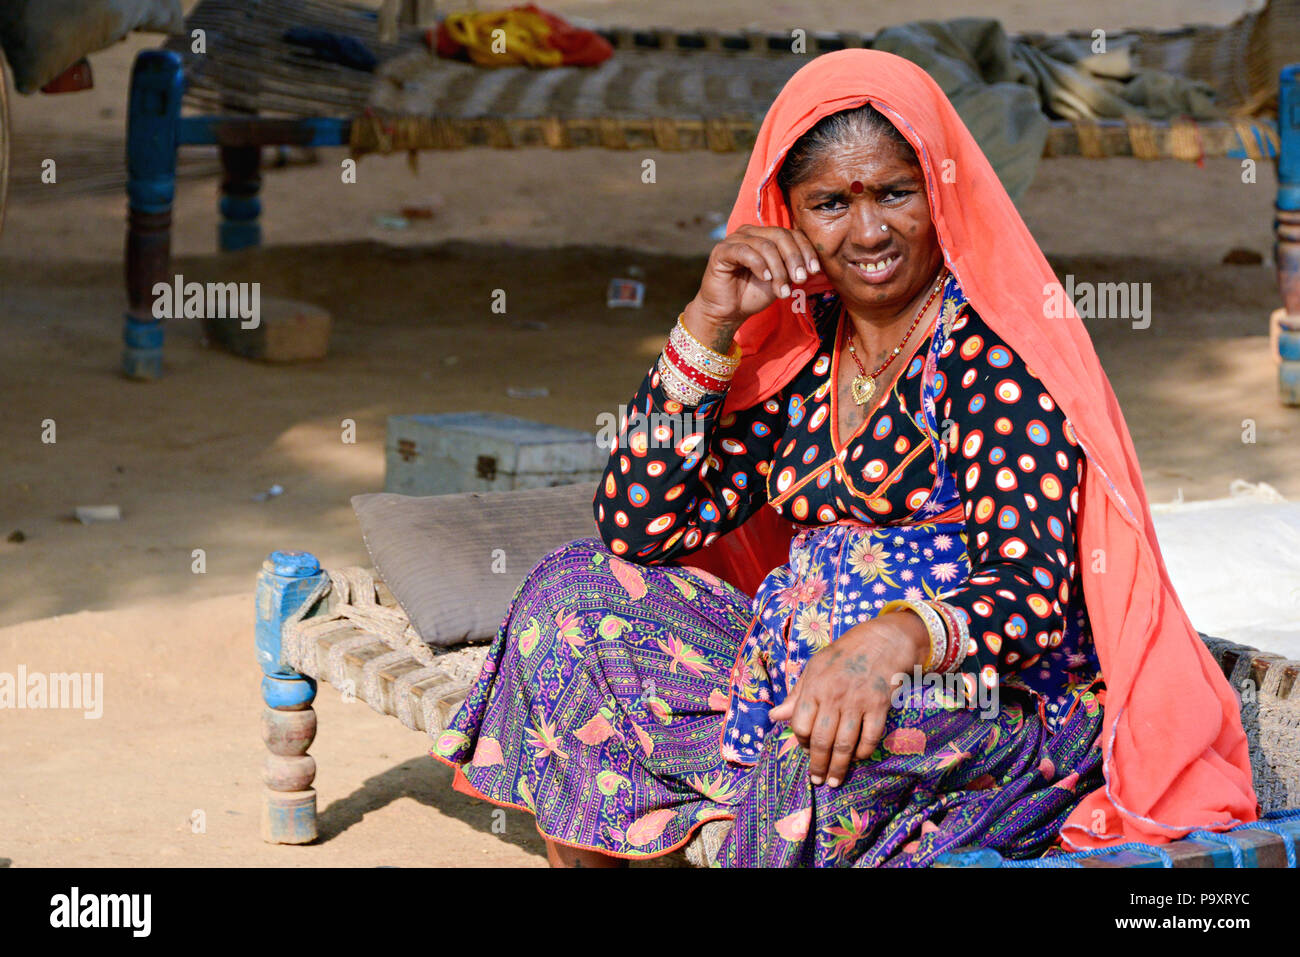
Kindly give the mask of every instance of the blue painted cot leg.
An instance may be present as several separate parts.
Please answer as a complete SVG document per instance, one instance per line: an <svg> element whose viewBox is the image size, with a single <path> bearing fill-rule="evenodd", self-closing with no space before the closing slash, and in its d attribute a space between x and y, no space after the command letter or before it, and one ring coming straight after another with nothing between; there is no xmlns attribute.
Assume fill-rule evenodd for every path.
<svg viewBox="0 0 1300 957"><path fill-rule="evenodd" d="M178 127L184 82L180 57L171 51L150 50L139 53L133 66L128 103L127 156L128 229L126 243L126 282L128 306L125 317L122 369L127 377L144 380L157 379L162 375L163 319L153 314L154 288L157 283L172 284L170 252L172 206L175 192Z"/></svg>
<svg viewBox="0 0 1300 957"><path fill-rule="evenodd" d="M1000 868L1003 863L1003 858L996 850L983 848L970 847L957 849L938 855L933 862L933 867L942 869L963 868Z"/></svg>
<svg viewBox="0 0 1300 957"><path fill-rule="evenodd" d="M263 739L269 752L265 761L263 779L266 786L261 824L263 841L282 844L306 844L317 838L316 792L312 785L316 771L315 760L307 754L316 734L316 715L311 706L316 694L316 681L281 663L281 635L284 622L300 609L326 575L316 558L307 552L276 551L264 562L257 579L256 649L263 676L261 688L266 708L263 713Z"/></svg>
<svg viewBox="0 0 1300 957"><path fill-rule="evenodd" d="M261 176L260 165L261 145L224 145L219 148L223 173L220 189L219 210L221 218L218 236L219 247L223 252L261 246L260 202Z"/></svg>
<svg viewBox="0 0 1300 957"><path fill-rule="evenodd" d="M1278 128L1279 132L1278 187L1276 206L1276 238L1275 255L1279 287L1284 306L1271 319L1279 364L1279 388L1282 400L1286 405L1300 405L1300 64L1292 64L1283 68L1280 75Z"/></svg>

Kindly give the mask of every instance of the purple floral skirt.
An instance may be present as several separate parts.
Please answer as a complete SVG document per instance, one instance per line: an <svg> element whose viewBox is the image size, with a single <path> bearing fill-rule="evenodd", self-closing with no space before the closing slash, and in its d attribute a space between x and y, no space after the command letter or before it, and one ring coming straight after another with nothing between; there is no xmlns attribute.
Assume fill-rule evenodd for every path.
<svg viewBox="0 0 1300 957"><path fill-rule="evenodd" d="M964 846L990 847L1013 859L1055 853L1061 823L1089 791L1101 786L1101 705L1091 690L1080 690L1053 733L1045 729L1032 693L1004 685L996 709L969 710L939 686L925 683L907 690L889 714L882 743L870 758L854 763L840 788L811 785L808 755L784 724L767 737L755 766L725 761L721 744L731 670L753 620L750 599L727 583L694 568L637 565L614 556L597 539L582 539L558 548L534 568L515 594L479 677L431 754L458 769L473 792L494 803L530 811L545 838L626 858L656 857L684 845L698 826L713 819L736 822L718 857L724 866L924 866L945 851Z"/></svg>

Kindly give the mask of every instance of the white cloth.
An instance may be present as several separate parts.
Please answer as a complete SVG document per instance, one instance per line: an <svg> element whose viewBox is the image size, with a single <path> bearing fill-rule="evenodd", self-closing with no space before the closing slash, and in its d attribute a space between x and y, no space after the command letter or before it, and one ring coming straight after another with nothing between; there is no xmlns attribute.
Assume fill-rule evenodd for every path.
<svg viewBox="0 0 1300 957"><path fill-rule="evenodd" d="M1229 498L1152 504L1151 509L1161 550L1176 591L1194 626L1201 632L1290 658L1300 660L1300 503L1289 502L1267 483L1253 484L1239 479L1231 484Z"/></svg>

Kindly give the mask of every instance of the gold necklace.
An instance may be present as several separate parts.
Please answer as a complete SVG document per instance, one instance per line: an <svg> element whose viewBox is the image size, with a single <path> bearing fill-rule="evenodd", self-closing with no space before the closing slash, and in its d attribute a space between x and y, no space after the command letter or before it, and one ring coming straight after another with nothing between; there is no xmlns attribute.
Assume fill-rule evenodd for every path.
<svg viewBox="0 0 1300 957"><path fill-rule="evenodd" d="M851 387L852 398L858 406L865 405L871 398L875 391L875 380L892 362L900 352L922 317L928 309L941 288L946 272L946 268L941 270L933 290L914 319L900 342L875 372L868 374L857 354L853 342L851 319L846 325L846 340L849 352L861 372L852 380Z"/></svg>

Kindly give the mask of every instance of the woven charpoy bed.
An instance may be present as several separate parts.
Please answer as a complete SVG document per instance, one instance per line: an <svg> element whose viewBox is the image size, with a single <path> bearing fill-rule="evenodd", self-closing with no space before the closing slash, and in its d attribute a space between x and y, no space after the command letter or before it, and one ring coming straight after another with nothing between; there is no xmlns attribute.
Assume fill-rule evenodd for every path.
<svg viewBox="0 0 1300 957"><path fill-rule="evenodd" d="M600 482L554 475L557 486L423 496L375 492L351 499L373 567L322 568L312 554L276 551L264 562L257 581L256 644L263 680L266 757L263 837L272 843L306 843L316 839L315 761L308 753L317 729L312 703L322 682L423 734L432 749L466 696L526 577L558 546L598 535L590 505ZM1041 859L1036 866L1155 867L1294 866L1300 820L1300 661L1221 638L1200 634L1241 699L1241 716L1250 747L1254 786L1265 820L1222 836L1200 832L1170 846L1128 845L1096 855ZM1158 519L1162 544L1171 558L1199 554L1206 529L1215 529L1216 554L1231 557L1256 551L1247 529L1263 520L1287 525L1291 511L1256 488L1253 496L1199 504L1221 508L1215 521L1188 520L1177 510ZM1281 570L1262 575L1250 566L1239 575L1227 573L1224 593L1286 592L1291 583ZM687 862L711 865L731 823L707 823L682 850ZM1023 866L1035 862L1005 861L988 850L950 854L941 866ZM1231 630L1239 620L1213 604L1200 607L1195 618ZM1290 619L1280 605L1266 619L1285 628ZM1236 637L1266 633L1253 625L1230 632ZM1181 576L1186 568L1170 561Z"/></svg>
<svg viewBox="0 0 1300 957"><path fill-rule="evenodd" d="M810 57L842 48L872 46L872 34L852 31L809 33L803 51L794 53L791 32L737 32L611 27L596 30L614 46L614 57L597 67L486 68L428 57L421 26L401 28L395 43L379 41L374 9L319 0L203 0L187 18L187 28L206 31L206 52L194 54L189 37L172 39L166 47L180 55L186 80L186 103L203 112L239 112L281 117L348 117L348 144L357 152L497 146L750 150L764 113L788 78ZM1112 47L1135 41L1138 66L1202 81L1212 87L1226 118L1215 123L1054 121L1044 155L1171 157L1190 160L1237 151L1256 157L1276 155L1275 126L1255 117L1276 110L1278 73L1287 51L1300 50L1300 3L1275 2L1224 27L1193 26L1171 31L1125 30L1106 37ZM379 76L315 57L282 39L287 30L301 25L363 40L380 62ZM1017 38L1032 45L1049 41L1048 36L1028 34ZM1087 31L1064 35L1091 41ZM404 89L415 77L418 89Z"/></svg>
<svg viewBox="0 0 1300 957"><path fill-rule="evenodd" d="M600 28L615 54L597 67L481 67L429 56L423 26L394 28L392 42L380 41L375 9L319 0L202 0L187 19L187 33L139 55L133 70L128 115L128 224L123 372L131 378L150 379L162 375L164 323L153 314L155 285L172 282L170 231L179 146L218 146L222 163L219 244L226 251L260 244L260 158L263 145L346 146L355 154L480 146L735 151L750 150L764 113L782 86L807 58L846 47L870 46L873 36L858 32L808 33L798 53L789 33ZM1136 66L1202 82L1215 91L1215 119L1152 121L1128 113L1123 120L1052 119L1043 140L1043 155L1194 160L1213 155L1286 162L1284 153L1300 153L1300 116L1278 111L1279 90L1286 86L1285 57L1300 48L1300 0L1275 0L1224 27L1121 31L1106 43L1130 51ZM296 26L361 40L379 63L375 73L323 59L283 39ZM1300 185L1279 193L1280 231L1299 232ZM1015 41L1035 48L1064 38L1024 35ZM182 115L182 103L199 112Z"/></svg>
<svg viewBox="0 0 1300 957"><path fill-rule="evenodd" d="M315 762L307 753L317 731L312 705L319 680L434 739L445 728L485 660L486 644L439 650L426 644L382 580L370 569L353 567L323 571L311 554L277 551L265 563L257 584L257 652L264 674L264 738L269 750L264 774L263 839L273 843L308 843L316 839ZM1201 635L1234 687L1242 690L1242 718L1250 744L1257 796L1266 815L1258 824L1241 826L1225 835L1202 831L1162 847L1128 844L1098 852L1029 861L1010 861L990 850L972 849L948 854L938 867L1295 867L1300 834L1300 663L1206 635ZM732 824L726 820L706 823L682 851L688 863L710 867Z"/></svg>

